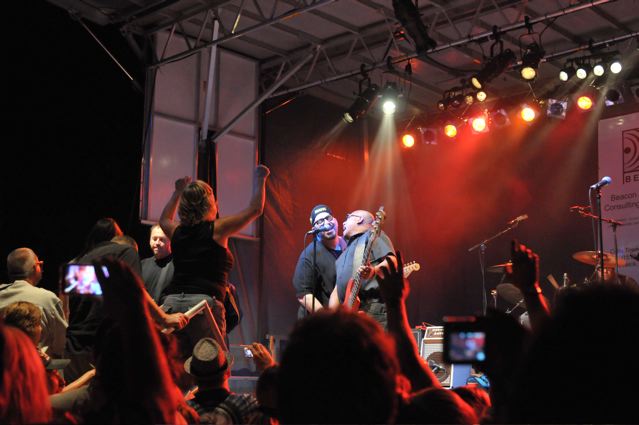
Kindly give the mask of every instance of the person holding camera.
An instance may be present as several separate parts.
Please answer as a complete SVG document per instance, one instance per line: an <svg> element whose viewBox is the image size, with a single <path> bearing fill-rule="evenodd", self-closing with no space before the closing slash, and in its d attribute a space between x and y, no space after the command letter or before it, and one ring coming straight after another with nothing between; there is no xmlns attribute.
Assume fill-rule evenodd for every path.
<svg viewBox="0 0 639 425"><path fill-rule="evenodd" d="M247 208L236 214L218 218L218 206L211 186L202 180L192 181L190 177L179 178L175 183L175 190L161 213L160 226L171 242L173 252L174 274L173 279L162 294L163 308L168 312L185 312L202 300L206 300L212 311L216 329L201 329L202 337L212 335L222 347L226 348L226 316L224 302L228 293L228 274L233 265L234 259L228 247L228 239L262 214L265 201L265 185L270 172L266 166L259 165L255 168L253 194ZM185 354L191 353L193 347L183 347ZM174 220L176 210L179 214L180 222ZM196 342L199 338L189 338Z"/></svg>

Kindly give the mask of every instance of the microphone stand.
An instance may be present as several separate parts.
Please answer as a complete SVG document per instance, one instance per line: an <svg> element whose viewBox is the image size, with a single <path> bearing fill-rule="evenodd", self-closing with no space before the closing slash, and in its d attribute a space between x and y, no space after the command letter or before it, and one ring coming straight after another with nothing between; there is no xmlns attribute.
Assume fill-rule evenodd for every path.
<svg viewBox="0 0 639 425"><path fill-rule="evenodd" d="M602 230L602 223L605 222L611 225L613 231L614 247L616 275L618 276L618 246L617 231L617 227L625 224L614 219L604 218L601 215L601 207L599 203L598 208L599 215L595 215L587 212L582 209L577 210L579 214L583 217L587 217L598 220L599 230L599 235L598 239L601 240ZM597 250L599 256L603 257L603 248ZM600 201L600 193L598 193L598 204ZM604 275L602 271L602 281Z"/></svg>
<svg viewBox="0 0 639 425"><path fill-rule="evenodd" d="M479 248L479 256L480 266L482 278L482 307L483 315L485 316L487 312L486 275L485 253L487 244L493 240L510 231L518 226L519 221L515 221L515 222L496 234L469 248L467 252L471 252Z"/></svg>
<svg viewBox="0 0 639 425"><path fill-rule="evenodd" d="M602 227L603 221L602 221L601 198L601 188L597 186L596 191L596 200L597 210L598 218L597 216L598 236L598 253L600 264L601 278L603 284L605 278L604 265L603 235Z"/></svg>

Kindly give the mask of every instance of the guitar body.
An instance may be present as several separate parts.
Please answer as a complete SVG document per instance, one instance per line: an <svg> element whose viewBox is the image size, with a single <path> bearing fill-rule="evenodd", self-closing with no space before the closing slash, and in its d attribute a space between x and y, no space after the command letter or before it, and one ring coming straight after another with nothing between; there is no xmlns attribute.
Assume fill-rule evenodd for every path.
<svg viewBox="0 0 639 425"><path fill-rule="evenodd" d="M354 284L354 279L350 279L347 284L345 298L345 302L344 300L343 306L349 309L358 310L361 303L360 299L356 294L352 305L348 302L352 297L353 296Z"/></svg>

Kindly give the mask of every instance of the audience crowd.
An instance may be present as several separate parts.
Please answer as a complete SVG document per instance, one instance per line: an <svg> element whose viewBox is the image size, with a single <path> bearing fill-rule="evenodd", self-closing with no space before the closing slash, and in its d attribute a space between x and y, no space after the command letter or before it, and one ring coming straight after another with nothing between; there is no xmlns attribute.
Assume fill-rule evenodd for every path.
<svg viewBox="0 0 639 425"><path fill-rule="evenodd" d="M561 290L551 310L539 287L539 257L528 248L513 240L509 274L523 295L530 317L530 328L524 328L509 315L493 310L480 320L487 332L485 362L473 365L482 379L469 379L466 386L445 389L420 354L407 318L406 303L410 290L400 251L380 267L379 290L387 311L387 329L368 316L343 308L323 309L297 321L277 365L267 348L258 342L247 345L260 373L254 393L233 393L230 382L233 359L219 334L204 335L184 352L178 336L188 327L188 316L182 311L170 315L158 306L173 274L171 245L176 227L155 226L150 234L154 257L140 264L135 242L125 236L113 219L101 219L90 232L85 248L72 262L93 265L103 294L98 297L63 293L59 296L38 287L42 263L30 248L17 248L6 258L10 281L0 287L0 424L55 424L176 424L199 423L224 424L331 423L465 424L490 423L639 423L635 387L639 372L634 346L639 337L639 292L622 286L594 282ZM175 272L184 273L185 264L176 264Z"/></svg>

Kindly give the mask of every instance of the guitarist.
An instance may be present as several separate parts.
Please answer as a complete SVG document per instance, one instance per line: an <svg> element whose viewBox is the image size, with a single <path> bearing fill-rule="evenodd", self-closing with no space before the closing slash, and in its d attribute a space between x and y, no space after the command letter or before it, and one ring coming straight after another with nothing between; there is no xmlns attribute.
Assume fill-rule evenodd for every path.
<svg viewBox="0 0 639 425"><path fill-rule="evenodd" d="M386 308L379 291L378 276L382 276L381 267L389 265L387 261L393 261L396 265L395 251L392 243L383 230L373 243L369 262L364 261L363 256L372 228L375 218L369 211L361 210L356 210L346 216L343 226L343 234L348 243L346 249L336 262L336 286L331 295L329 306L335 308L344 303L346 291L349 281L359 273L362 282L362 286L359 295L360 304L359 309L369 315L386 329L387 325Z"/></svg>
<svg viewBox="0 0 639 425"><path fill-rule="evenodd" d="M315 244L311 243L307 245L300 255L298 260L293 278L293 284L298 300L301 305L298 311L298 318L304 317L310 313L319 310L328 306L329 298L335 286L335 261L342 253L346 246L344 239L338 235L338 223L329 206L320 203L311 210L310 222L314 230L319 231L312 237L316 238ZM316 247L315 256L313 251Z"/></svg>

